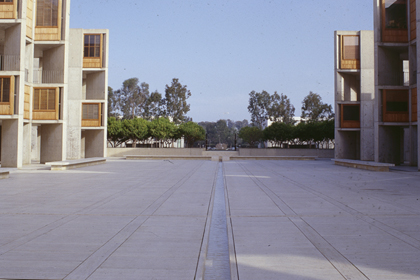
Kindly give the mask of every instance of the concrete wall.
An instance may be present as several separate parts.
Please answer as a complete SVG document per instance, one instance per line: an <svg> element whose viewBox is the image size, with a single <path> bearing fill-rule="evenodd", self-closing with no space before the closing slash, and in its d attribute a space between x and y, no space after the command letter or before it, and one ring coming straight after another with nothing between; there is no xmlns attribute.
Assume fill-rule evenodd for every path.
<svg viewBox="0 0 420 280"><path fill-rule="evenodd" d="M54 161L61 161L65 160L65 155L63 155L63 124L44 124L40 126L41 144L41 149L40 162L42 163Z"/></svg>
<svg viewBox="0 0 420 280"><path fill-rule="evenodd" d="M19 139L18 135L19 131L19 120L2 120L1 147L1 153L2 151L1 160L1 167L10 167L17 168L21 167L21 160L19 160L19 156L21 157L18 150L19 146L19 141L16 139Z"/></svg>
<svg viewBox="0 0 420 280"><path fill-rule="evenodd" d="M91 99L105 99L105 71L100 71L102 72L97 72L86 75L86 98L87 100Z"/></svg>
<svg viewBox="0 0 420 280"><path fill-rule="evenodd" d="M106 157L104 147L105 146L101 145L104 137L104 130L87 130L82 132L82 136L85 140L85 158L96 157Z"/></svg>
<svg viewBox="0 0 420 280"><path fill-rule="evenodd" d="M315 156L321 158L334 158L334 150L307 149L239 149L239 156Z"/></svg>
<svg viewBox="0 0 420 280"><path fill-rule="evenodd" d="M108 148L107 151L108 157L122 157L126 155L182 155L186 156L191 155L198 155L196 156L202 155L203 149L199 148L181 148L183 149L175 148Z"/></svg>

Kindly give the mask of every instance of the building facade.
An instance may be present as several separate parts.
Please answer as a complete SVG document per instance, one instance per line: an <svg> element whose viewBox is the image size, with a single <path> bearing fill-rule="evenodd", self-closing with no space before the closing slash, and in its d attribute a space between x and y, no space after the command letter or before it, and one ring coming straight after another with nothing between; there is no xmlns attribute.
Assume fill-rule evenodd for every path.
<svg viewBox="0 0 420 280"><path fill-rule="evenodd" d="M420 136L418 128L419 108L417 83L419 72L417 68L420 62L418 58L418 24L416 19L420 17L420 1L412 0L374 0L374 31L363 31L355 32L335 31L335 98L336 120L336 158L354 159L415 166L420 170L419 155L420 145L418 140Z"/></svg>
<svg viewBox="0 0 420 280"><path fill-rule="evenodd" d="M1 131L0 144L1 167L21 167L34 161L45 162L88 157L106 157L106 134L108 59L108 30L69 30L70 0L6 0L0 2L0 113Z"/></svg>

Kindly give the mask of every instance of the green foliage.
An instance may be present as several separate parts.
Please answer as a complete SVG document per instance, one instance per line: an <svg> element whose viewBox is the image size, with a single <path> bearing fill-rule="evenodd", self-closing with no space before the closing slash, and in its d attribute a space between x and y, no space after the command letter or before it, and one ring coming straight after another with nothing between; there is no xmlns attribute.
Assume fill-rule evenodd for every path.
<svg viewBox="0 0 420 280"><path fill-rule="evenodd" d="M266 141L270 141L274 143L275 143L275 145L280 147L283 142L293 140L293 130L294 126L281 122L274 122L273 124L264 129L263 134L263 139Z"/></svg>
<svg viewBox="0 0 420 280"><path fill-rule="evenodd" d="M190 121L190 122L183 123L179 126L178 131L179 131L179 135L184 137L184 141L186 142L187 146L188 147L192 147L195 141L205 140L206 134L206 132L204 128L196 123Z"/></svg>
<svg viewBox="0 0 420 280"><path fill-rule="evenodd" d="M126 136L122 125L122 121L118 120L114 117L110 117L108 118L107 131L107 138L112 147L117 147L119 146L126 141L127 141L127 137Z"/></svg>
<svg viewBox="0 0 420 280"><path fill-rule="evenodd" d="M148 121L145 120L140 118L136 118L132 119L125 119L123 122L123 129L125 133L127 138L133 141L133 145L134 147L137 142L139 142L143 141L149 138L149 136Z"/></svg>
<svg viewBox="0 0 420 280"><path fill-rule="evenodd" d="M243 141L249 143L251 147L254 147L261 140L263 136L263 132L262 131L259 127L255 126L249 127L243 127L239 132L239 137L243 139Z"/></svg>
<svg viewBox="0 0 420 280"><path fill-rule="evenodd" d="M260 93L253 91L248 95L250 96L249 101L248 110L251 115L251 121L253 125L259 127L260 129L262 128L264 123L268 118L268 113L271 103L271 97L269 93L264 90Z"/></svg>
<svg viewBox="0 0 420 280"><path fill-rule="evenodd" d="M178 130L177 126L167 118L166 117L163 117L155 119L149 123L149 133L151 137L158 141L167 143L168 144L172 143L177 138L179 137Z"/></svg>
<svg viewBox="0 0 420 280"><path fill-rule="evenodd" d="M166 107L165 110L165 114L167 117L171 117L174 123L178 124L188 120L185 114L190 111L190 106L187 102L187 99L191 96L191 92L187 88L187 86L182 85L177 78L174 78L170 86L166 85L165 92L165 103Z"/></svg>
<svg viewBox="0 0 420 280"><path fill-rule="evenodd" d="M119 104L117 96L114 92L114 90L110 87L108 87L108 117L118 117L119 115Z"/></svg>
<svg viewBox="0 0 420 280"><path fill-rule="evenodd" d="M306 96L302 102L302 106L301 108L302 112L301 116L302 118L306 118L310 121L314 121L321 120L330 119L334 117L333 111L331 105L325 104L322 101L322 99L319 94L311 92Z"/></svg>
<svg viewBox="0 0 420 280"><path fill-rule="evenodd" d="M276 91L272 96L264 90L260 93L253 91L248 95L250 96L249 101L248 110L251 115L251 121L253 125L262 128L264 125L265 121L269 119L273 121L281 121L288 124L294 124L294 119L293 119L295 110L294 106L291 104L290 99L285 94L278 95Z"/></svg>
<svg viewBox="0 0 420 280"><path fill-rule="evenodd" d="M139 116L142 116L146 102L149 97L149 85L143 82L139 86L139 82L138 78L131 78L124 81L122 86L120 90L114 92L119 104L119 108L122 112L124 119L133 119Z"/></svg>
<svg viewBox="0 0 420 280"><path fill-rule="evenodd" d="M143 118L150 120L157 118L158 118L163 115L165 110L164 107L165 100L163 99L161 94L157 91L151 93L149 97L146 101L143 112Z"/></svg>
<svg viewBox="0 0 420 280"><path fill-rule="evenodd" d="M306 123L302 122L295 126L295 125L286 124L278 122L273 123L272 125L264 129L264 140L273 142L277 146L281 146L282 143L308 143L311 147L312 143L320 143L324 141L330 141L334 140L334 119L329 120L321 121L312 121Z"/></svg>

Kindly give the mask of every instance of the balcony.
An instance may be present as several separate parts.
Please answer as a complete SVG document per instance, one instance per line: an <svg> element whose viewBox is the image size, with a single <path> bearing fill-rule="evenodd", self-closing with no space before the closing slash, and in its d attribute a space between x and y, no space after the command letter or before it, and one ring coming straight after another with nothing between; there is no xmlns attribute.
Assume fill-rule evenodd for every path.
<svg viewBox="0 0 420 280"><path fill-rule="evenodd" d="M52 70L34 69L33 72L33 83L36 84L60 84L64 83L64 71L62 70Z"/></svg>
<svg viewBox="0 0 420 280"><path fill-rule="evenodd" d="M2 2L0 2L0 19L16 19L17 17L17 1L19 0L5 0Z"/></svg>
<svg viewBox="0 0 420 280"><path fill-rule="evenodd" d="M98 127L102 126L102 104L100 103L83 103L82 106L82 127Z"/></svg>
<svg viewBox="0 0 420 280"><path fill-rule="evenodd" d="M341 119L340 123L340 127L343 128L360 128L360 104L340 104Z"/></svg>
<svg viewBox="0 0 420 280"><path fill-rule="evenodd" d="M409 97L408 90L382 90L383 112L383 122L409 122L409 109L408 111Z"/></svg>
<svg viewBox="0 0 420 280"><path fill-rule="evenodd" d="M20 56L18 55L0 55L0 71L19 71L20 69ZM0 6L1 8L1 4Z"/></svg>

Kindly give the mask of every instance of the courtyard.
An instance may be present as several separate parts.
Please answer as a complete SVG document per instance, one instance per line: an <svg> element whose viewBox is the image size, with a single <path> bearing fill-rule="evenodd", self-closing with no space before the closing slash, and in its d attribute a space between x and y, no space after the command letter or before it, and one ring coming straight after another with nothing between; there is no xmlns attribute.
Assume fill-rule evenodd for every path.
<svg viewBox="0 0 420 280"><path fill-rule="evenodd" d="M261 279L420 279L420 173L404 169L381 173L336 166L329 160L301 161L249 161L127 160L110 157L106 164L65 171L14 169L9 179L0 180L0 279L91 279ZM227 249L220 254L209 254L211 243L212 216L216 207L215 191L221 181L226 215L225 237Z"/></svg>

